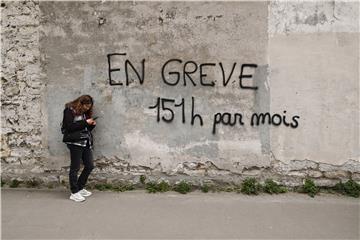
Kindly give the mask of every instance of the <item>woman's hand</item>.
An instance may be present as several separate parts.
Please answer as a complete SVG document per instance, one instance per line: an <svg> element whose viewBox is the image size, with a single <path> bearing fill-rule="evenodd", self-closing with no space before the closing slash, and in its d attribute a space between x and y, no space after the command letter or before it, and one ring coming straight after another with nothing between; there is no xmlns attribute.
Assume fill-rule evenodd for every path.
<svg viewBox="0 0 360 240"><path fill-rule="evenodd" d="M87 119L86 122L90 125L96 125L96 121L91 118Z"/></svg>

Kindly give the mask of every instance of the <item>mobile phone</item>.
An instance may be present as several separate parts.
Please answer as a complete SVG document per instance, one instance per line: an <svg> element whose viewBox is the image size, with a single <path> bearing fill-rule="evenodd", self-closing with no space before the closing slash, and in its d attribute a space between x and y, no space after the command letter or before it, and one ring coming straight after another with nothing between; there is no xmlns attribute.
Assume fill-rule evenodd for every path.
<svg viewBox="0 0 360 240"><path fill-rule="evenodd" d="M92 120L96 120L98 117L98 116L96 116L92 118L94 119Z"/></svg>

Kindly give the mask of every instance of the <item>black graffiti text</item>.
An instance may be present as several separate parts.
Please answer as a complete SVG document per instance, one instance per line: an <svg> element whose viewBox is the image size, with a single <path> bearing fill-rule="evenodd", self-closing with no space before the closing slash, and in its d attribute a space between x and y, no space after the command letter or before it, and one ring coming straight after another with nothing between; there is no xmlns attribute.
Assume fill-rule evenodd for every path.
<svg viewBox="0 0 360 240"><path fill-rule="evenodd" d="M173 121L175 117L175 114L173 110L174 107L179 107L181 108L182 116L182 123L186 123L186 118L185 100L186 99L182 98L180 103L175 103L175 99L164 98L158 97L154 106L150 106L149 109L156 109L157 121L158 122L163 121L169 123ZM195 112L195 101L194 97L192 97L191 106L191 113L190 117L191 121L190 120L191 125L194 125L196 120L197 121L199 122L200 126L203 126L203 119L201 115L196 113Z"/></svg>
<svg viewBox="0 0 360 240"><path fill-rule="evenodd" d="M174 86L178 85L182 82L184 86L190 85L194 86L201 85L199 86L215 87L215 79L207 79L207 71L212 68L216 67L217 63L203 63L199 64L193 61L188 61L184 62L180 59L170 59L163 64L161 71L162 79L164 83L170 86ZM239 88L246 89L256 90L259 88L256 86L251 86L244 83L244 80L253 78L253 74L245 74L246 69L256 69L258 64L242 64L240 68L239 83ZM222 75L222 82L224 87L228 84L232 76L237 63L233 63L230 73L225 73L224 65L220 62L219 64Z"/></svg>
<svg viewBox="0 0 360 240"><path fill-rule="evenodd" d="M253 113L251 119L251 126L255 126L254 125L258 126L261 124L267 124L277 126L283 124L288 127L295 128L297 128L299 123L298 124L298 119L300 119L300 116L296 115L291 118L291 122L288 121L288 116L286 116L286 111L283 111L283 115L281 116L280 114L276 113L272 115L268 112L264 113Z"/></svg>
<svg viewBox="0 0 360 240"><path fill-rule="evenodd" d="M124 64L124 68L126 79L126 85L127 87L130 83L129 72L131 66L132 71L136 74L141 85L144 83L145 77L145 60L144 58L141 62L141 71L137 70L132 63L127 59L126 58ZM108 70L109 84L113 86L114 85L123 85L123 84L119 78L116 82L112 77L112 73L114 72L123 71L119 68L114 68L112 65L113 61L117 55L118 56L126 56L126 53L110 53L112 54L107 54L108 64Z"/></svg>
<svg viewBox="0 0 360 240"><path fill-rule="evenodd" d="M242 126L244 123L242 119L243 117L241 113L237 113L233 114L227 112L221 113L219 112L214 115L213 124L213 128L212 133L215 134L216 134L216 126L219 124L227 125L231 126L235 126L237 123Z"/></svg>

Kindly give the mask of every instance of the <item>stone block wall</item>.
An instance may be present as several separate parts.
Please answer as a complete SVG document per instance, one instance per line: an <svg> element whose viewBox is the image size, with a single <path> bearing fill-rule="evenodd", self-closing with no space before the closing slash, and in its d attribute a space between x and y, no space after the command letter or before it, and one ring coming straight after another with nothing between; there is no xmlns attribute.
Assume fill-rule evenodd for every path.
<svg viewBox="0 0 360 240"><path fill-rule="evenodd" d="M12 2L1 2L1 175L4 180L17 180L37 179L45 184L67 182L70 162L68 150L61 141L60 124L64 104L82 94L91 94L95 100L95 115L101 116L95 129L95 167L89 182L107 182L130 181L137 184L140 174L155 180L162 178L172 181L185 179L199 185L204 182L237 183L250 176L263 180L271 178L289 186L301 185L305 178L313 178L318 185L329 186L346 179L360 180L359 127L359 3L338 1L326 2L183 2L42 2L34 1ZM195 85L187 78L174 87L164 83L160 70L168 59L196 62L188 66L190 70L204 63L215 63L206 67L206 82L214 81L214 86L201 85L199 69L192 75ZM126 86L124 70L112 73L113 79L124 84L113 86L109 84L108 60L107 53L126 53L126 57L138 68L144 58L146 65L145 81L142 85L135 74L130 74L130 84ZM250 126L248 121L252 114L261 112L300 117L298 128L272 125ZM148 108L155 105L158 97L173 99L178 104L184 98L185 120L183 124L181 109L174 109L175 117L172 122L156 121L156 109ZM245 124L232 126L216 124L216 133L212 133L216 113L243 113ZM257 64L252 77L243 81L247 86L258 86L257 90L239 88L240 65L246 63ZM237 63L234 74L226 87L223 83L220 61L227 76L233 63ZM197 119L191 124L191 107L193 103L195 113L202 115L204 125ZM112 64L121 68L125 58L115 57ZM183 70L183 65L172 64L172 70ZM166 119L170 116L161 113Z"/></svg>

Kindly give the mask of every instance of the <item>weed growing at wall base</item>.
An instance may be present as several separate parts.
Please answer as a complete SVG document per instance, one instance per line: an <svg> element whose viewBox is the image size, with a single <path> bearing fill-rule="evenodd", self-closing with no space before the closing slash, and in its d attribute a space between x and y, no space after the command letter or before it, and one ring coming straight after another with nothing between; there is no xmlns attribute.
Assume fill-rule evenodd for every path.
<svg viewBox="0 0 360 240"><path fill-rule="evenodd" d="M112 190L119 192L130 191L135 189L133 185L129 184L119 184L121 185L116 185L112 187Z"/></svg>
<svg viewBox="0 0 360 240"><path fill-rule="evenodd" d="M271 194L275 193L276 194L283 193L287 192L287 188L279 185L271 179L267 179L263 188L264 192Z"/></svg>
<svg viewBox="0 0 360 240"><path fill-rule="evenodd" d="M167 182L163 181L159 182L161 183L151 182L146 183L146 189L149 193L164 192L170 191L171 187L170 186Z"/></svg>
<svg viewBox="0 0 360 240"><path fill-rule="evenodd" d="M187 181L182 180L180 183L176 184L173 190L182 194L185 194L191 191L192 187L192 185L191 184L186 182Z"/></svg>
<svg viewBox="0 0 360 240"><path fill-rule="evenodd" d="M103 183L101 184L95 184L95 189L99 190L100 191L106 191L106 190L119 192L130 191L135 189L133 185L129 184L115 184Z"/></svg>
<svg viewBox="0 0 360 240"><path fill-rule="evenodd" d="M112 189L112 185L107 183L102 183L104 184L95 184L95 189L99 190L100 191L110 190Z"/></svg>
<svg viewBox="0 0 360 240"><path fill-rule="evenodd" d="M136 189L146 189L149 193L164 192L173 190L182 194L185 194L199 188L203 193L214 192L233 192L242 193L250 195L257 195L262 192L270 194L275 194L284 193L289 191L293 191L301 193L307 193L309 196L314 197L320 192L331 194L340 194L352 197L359 198L360 196L360 184L357 182L351 179L345 182L341 181L334 186L322 187L316 186L313 180L309 179L305 179L303 185L295 187L290 187L282 186L271 179L266 179L264 185L260 184L255 178L246 178L241 185L227 185L205 184L205 183L197 188L184 180L183 180L175 185L171 185L166 181L162 180L161 182L145 182L146 178L143 174L140 181L145 183L142 185L134 185L131 183L120 183L116 184L104 183L100 183L93 185L89 185L89 188L101 191L112 191L119 192L130 191ZM16 179L7 182L1 178L1 186L7 186L11 188L25 187L28 188L38 188L45 187L49 189L54 189L59 183L47 183L33 179L28 180L24 182ZM60 185L69 186L63 179Z"/></svg>
<svg viewBox="0 0 360 240"><path fill-rule="evenodd" d="M240 191L243 193L250 195L258 195L262 188L261 184L257 183L256 179L254 178L246 178L241 185L241 187Z"/></svg>
<svg viewBox="0 0 360 240"><path fill-rule="evenodd" d="M149 182L147 183L146 184L145 188L148 192L149 193L156 193L158 191L157 184L156 182Z"/></svg>
<svg viewBox="0 0 360 240"><path fill-rule="evenodd" d="M309 196L314 197L319 191L319 189L311 179L305 179L305 180L304 184L302 188L302 192L307 193Z"/></svg>
<svg viewBox="0 0 360 240"><path fill-rule="evenodd" d="M200 188L202 192L206 193L209 192L210 187L207 185L202 185Z"/></svg>
<svg viewBox="0 0 360 240"><path fill-rule="evenodd" d="M347 195L349 196L358 198L360 195L360 184L359 184L351 179L344 183L343 184L340 180L340 183L336 184L334 188L335 190L336 191L342 194Z"/></svg>
<svg viewBox="0 0 360 240"><path fill-rule="evenodd" d="M12 188L17 188L20 184L22 182L15 179L11 181L10 186Z"/></svg>

